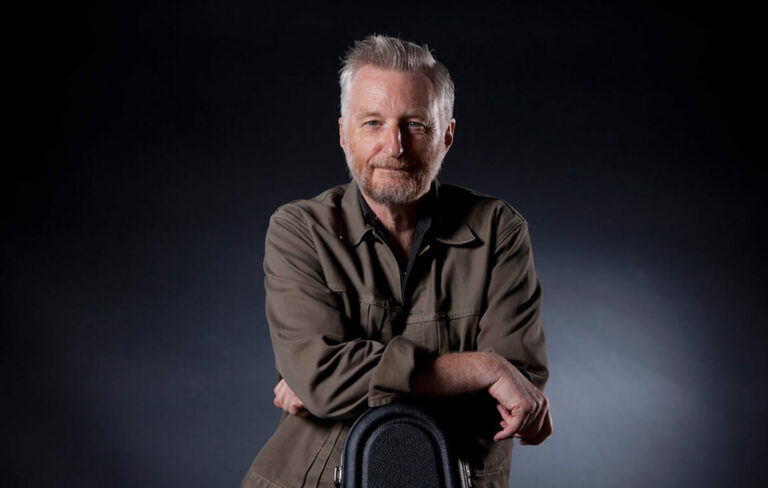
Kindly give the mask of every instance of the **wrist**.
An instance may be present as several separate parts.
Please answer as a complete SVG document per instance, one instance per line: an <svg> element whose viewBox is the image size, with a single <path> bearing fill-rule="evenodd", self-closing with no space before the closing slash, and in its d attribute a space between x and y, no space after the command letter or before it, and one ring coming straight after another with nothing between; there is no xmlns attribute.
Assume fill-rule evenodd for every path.
<svg viewBox="0 0 768 488"><path fill-rule="evenodd" d="M493 385L503 376L505 359L495 352L485 352L481 353L483 360L484 381L487 389Z"/></svg>

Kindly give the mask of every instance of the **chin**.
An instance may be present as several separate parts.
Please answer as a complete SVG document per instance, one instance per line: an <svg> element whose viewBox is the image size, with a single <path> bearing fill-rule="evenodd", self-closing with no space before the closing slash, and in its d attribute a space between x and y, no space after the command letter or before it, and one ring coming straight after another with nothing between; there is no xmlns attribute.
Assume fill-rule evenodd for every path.
<svg viewBox="0 0 768 488"><path fill-rule="evenodd" d="M378 203L386 205L402 205L415 202L428 190L429 186L419 185L414 179L406 177L392 179L397 181L392 181L387 183L379 182L372 185L368 188L364 188L366 195L373 200Z"/></svg>
<svg viewBox="0 0 768 488"><path fill-rule="evenodd" d="M429 190L431 182L439 171L440 164L429 165L425 168L420 168L414 171L389 171L383 172L375 169L368 164L361 164L350 154L345 153L349 172L361 190L368 198L377 203L388 206L395 205L403 205L415 202Z"/></svg>

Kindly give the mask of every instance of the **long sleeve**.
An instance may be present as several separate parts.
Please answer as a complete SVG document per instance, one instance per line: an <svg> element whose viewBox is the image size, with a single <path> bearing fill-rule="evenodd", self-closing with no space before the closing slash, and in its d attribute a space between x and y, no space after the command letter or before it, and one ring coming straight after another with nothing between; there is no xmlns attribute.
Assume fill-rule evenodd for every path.
<svg viewBox="0 0 768 488"><path fill-rule="evenodd" d="M518 217L500 230L493 258L493 263L487 295L487 308L480 321L480 331L477 338L478 351L495 352L506 358L530 379L540 389L544 387L548 377L547 361L545 347L545 339L541 323L541 304L542 296L541 287L535 271L531 245L526 222Z"/></svg>
<svg viewBox="0 0 768 488"><path fill-rule="evenodd" d="M344 418L356 416L367 404L378 405L386 403L398 394L409 392L411 377L415 369L431 358L427 351L402 336L396 336L386 344L365 338L362 327L343 315L339 296L327 287L322 265L333 265L322 262L316 247L322 245L310 231L300 211L283 207L272 216L266 238L264 261L267 317L278 371L312 414L321 418Z"/></svg>

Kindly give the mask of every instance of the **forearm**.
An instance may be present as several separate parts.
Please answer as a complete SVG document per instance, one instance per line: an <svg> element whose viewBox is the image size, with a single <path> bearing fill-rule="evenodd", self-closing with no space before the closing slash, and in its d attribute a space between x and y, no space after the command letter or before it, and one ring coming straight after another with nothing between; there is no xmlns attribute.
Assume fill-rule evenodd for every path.
<svg viewBox="0 0 768 488"><path fill-rule="evenodd" d="M385 403L395 396L410 392L410 381L414 372L433 359L431 351L400 335L385 343L366 337L364 324L356 324L352 314L346 310L339 295L329 288L311 233L304 225L304 219L283 208L272 216L266 238L264 267L266 299L265 305L277 370L306 409L319 418L353 418L366 407Z"/></svg>
<svg viewBox="0 0 768 488"><path fill-rule="evenodd" d="M513 365L496 353L476 352L452 353L439 356L416 374L412 381L412 393L430 396L449 396L482 391L486 391L499 402L497 408L502 417L501 425L502 430L496 433L493 440L501 440L514 435L520 437L523 443L537 444L544 440L552 431L551 417L547 398Z"/></svg>
<svg viewBox="0 0 768 488"><path fill-rule="evenodd" d="M495 353L479 352L460 352L440 355L416 374L412 380L412 392L418 395L433 396L449 396L487 390L498 378L500 374L500 361L504 359Z"/></svg>

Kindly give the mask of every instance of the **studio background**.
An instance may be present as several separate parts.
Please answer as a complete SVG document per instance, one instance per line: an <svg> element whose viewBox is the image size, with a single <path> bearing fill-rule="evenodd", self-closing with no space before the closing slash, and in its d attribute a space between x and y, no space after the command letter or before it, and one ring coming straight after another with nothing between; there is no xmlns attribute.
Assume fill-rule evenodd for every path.
<svg viewBox="0 0 768 488"><path fill-rule="evenodd" d="M608 2L535 2L498 7L413 4L274 5L229 1L146 2L34 5L7 17L14 30L8 92L11 124L2 180L2 337L2 486L235 487L279 420L271 396L276 377L263 306L263 240L269 215L283 202L311 196L348 179L337 130L339 58L353 41L375 31L427 44L451 71L456 85L456 138L439 178L506 199L528 219L543 292L551 376L548 389L556 432L541 447L516 447L512 465L513 486L547 487L678 486L757 486L766 484L766 290L764 274L766 179L757 118L764 86L758 78L757 15L734 4L709 10L696 3Z"/></svg>

